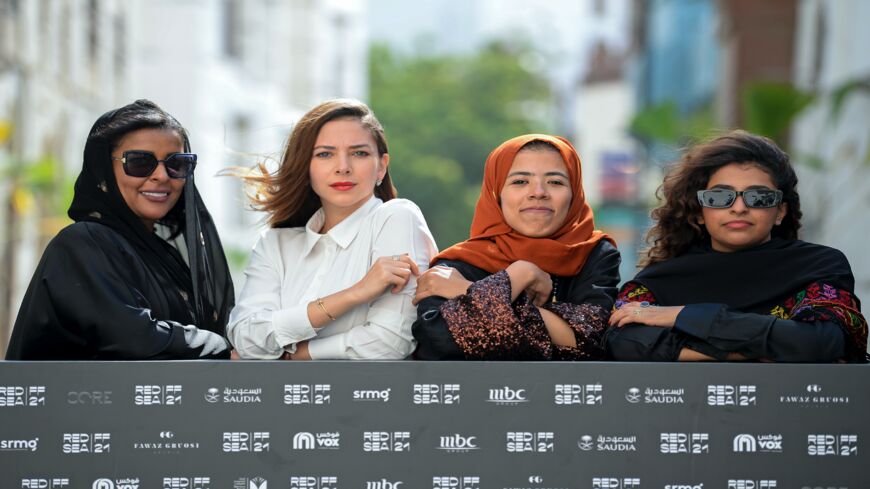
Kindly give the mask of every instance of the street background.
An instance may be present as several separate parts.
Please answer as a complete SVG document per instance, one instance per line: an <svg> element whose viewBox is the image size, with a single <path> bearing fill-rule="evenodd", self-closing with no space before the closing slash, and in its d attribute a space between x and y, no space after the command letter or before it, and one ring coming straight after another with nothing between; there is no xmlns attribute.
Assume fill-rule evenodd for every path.
<svg viewBox="0 0 870 489"><path fill-rule="evenodd" d="M870 1L849 0L447 0L0 0L0 352L4 350L20 301L46 243L70 221L66 215L88 130L100 114L139 98L153 99L189 130L194 151L200 155L196 181L221 234L239 291L249 250L264 227L263 215L249 210L240 183L220 171L263 161L273 168L296 118L318 103L333 97L356 97L370 104L386 129L391 156L391 173L401 196L419 204L441 249L466 238L487 154L505 139L527 132L548 132L572 139L581 155L586 196L595 210L596 224L616 239L623 254L622 280L632 278L661 176L688 143L730 128L742 128L772 137L790 153L799 171L803 213L802 239L842 249L852 263L858 296L870 301L870 257L866 242L870 219Z"/></svg>

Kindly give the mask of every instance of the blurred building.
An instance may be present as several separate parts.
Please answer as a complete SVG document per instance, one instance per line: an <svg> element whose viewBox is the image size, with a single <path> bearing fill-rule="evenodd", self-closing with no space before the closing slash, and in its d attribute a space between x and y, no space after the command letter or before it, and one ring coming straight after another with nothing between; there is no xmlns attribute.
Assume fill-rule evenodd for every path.
<svg viewBox="0 0 870 489"><path fill-rule="evenodd" d="M45 244L64 224L65 209L49 209L41 204L53 193L65 193L81 167L81 155L90 126L104 111L143 97L152 99L178 118L190 132L193 150L200 155L196 181L221 233L226 251L237 272L245 263L261 216L244 210L241 186L234 178L214 176L227 166L250 165L266 156L278 156L296 118L321 100L339 96L365 98L367 93L367 32L363 0L338 1L282 0L82 0L57 2L0 0L0 125L11 121L13 138L6 145L0 144L0 167L33 173L52 166L57 170L38 188L27 187L7 178L0 189L0 249L0 351L5 351L5 343L23 294ZM241 288L241 275L235 274L237 288Z"/></svg>

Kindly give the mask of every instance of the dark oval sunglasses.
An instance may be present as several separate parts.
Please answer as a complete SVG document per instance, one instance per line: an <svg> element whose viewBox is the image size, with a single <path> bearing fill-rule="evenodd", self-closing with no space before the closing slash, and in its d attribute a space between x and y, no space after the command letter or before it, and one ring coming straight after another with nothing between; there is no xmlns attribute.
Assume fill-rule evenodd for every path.
<svg viewBox="0 0 870 489"><path fill-rule="evenodd" d="M167 173L170 178L179 179L185 179L193 173L197 160L197 155L192 153L176 153L170 154L165 160L159 160L152 152L139 150L124 151L122 158L112 157L113 160L121 160L125 174L134 177L147 177L151 175L157 167L159 163L163 163Z"/></svg>
<svg viewBox="0 0 870 489"><path fill-rule="evenodd" d="M783 193L781 190L766 189L751 189L742 191L738 191L727 189L715 188L717 189L702 190L698 191L697 195L699 202L703 207L714 208L730 208L734 203L739 195L742 197L746 206L750 208L769 208L777 206L782 201Z"/></svg>

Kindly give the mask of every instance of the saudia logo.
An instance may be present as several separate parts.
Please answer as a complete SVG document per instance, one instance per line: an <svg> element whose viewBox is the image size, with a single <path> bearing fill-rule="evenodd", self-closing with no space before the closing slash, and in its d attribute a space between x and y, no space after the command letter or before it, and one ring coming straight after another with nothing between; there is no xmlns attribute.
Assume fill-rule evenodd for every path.
<svg viewBox="0 0 870 489"><path fill-rule="evenodd" d="M583 435L578 442L578 448L584 451L590 451L594 449L597 451L610 451L617 452L636 451L637 436L607 436L599 435L596 439L589 435Z"/></svg>
<svg viewBox="0 0 870 489"><path fill-rule="evenodd" d="M219 402L228 403L245 403L249 404L256 403L261 403L262 388L249 389L239 388L224 388L222 395L220 389L213 387L207 390L204 396L205 400L210 403L215 403Z"/></svg>

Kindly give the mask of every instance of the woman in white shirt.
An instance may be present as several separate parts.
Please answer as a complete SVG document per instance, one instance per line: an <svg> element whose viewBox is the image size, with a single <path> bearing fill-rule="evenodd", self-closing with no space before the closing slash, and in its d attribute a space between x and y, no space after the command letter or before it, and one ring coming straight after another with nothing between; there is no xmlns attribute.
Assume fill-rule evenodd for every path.
<svg viewBox="0 0 870 489"><path fill-rule="evenodd" d="M244 178L260 187L254 198L254 206L269 213L268 228L253 249L241 295L228 324L228 336L241 359L401 359L409 355L416 347L410 328L417 315L413 302L417 275L426 269L437 249L420 209L409 200L397 199L388 171L389 157L383 128L366 104L353 100L332 100L316 106L299 120L289 137L279 170L272 175L261 165L257 174Z"/></svg>

